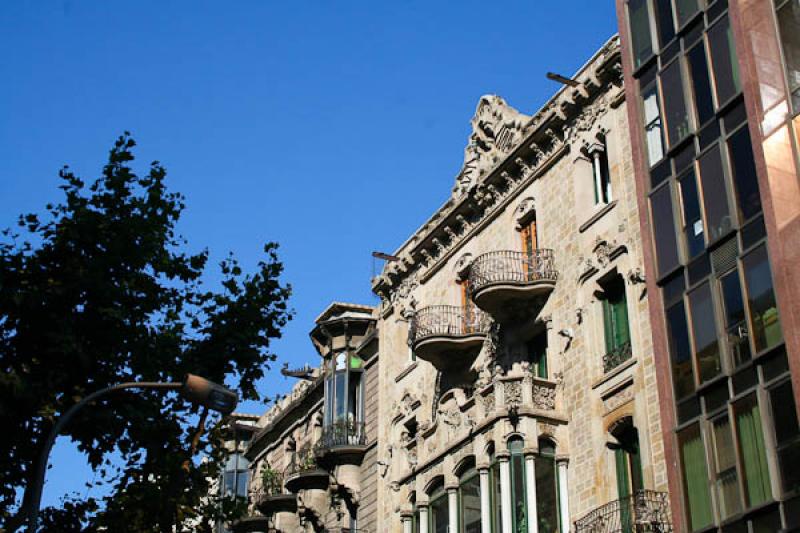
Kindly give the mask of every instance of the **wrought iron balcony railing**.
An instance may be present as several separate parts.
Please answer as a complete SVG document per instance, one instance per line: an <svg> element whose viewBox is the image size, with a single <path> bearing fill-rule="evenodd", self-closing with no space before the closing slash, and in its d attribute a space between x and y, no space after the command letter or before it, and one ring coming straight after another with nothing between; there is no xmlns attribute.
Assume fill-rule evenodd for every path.
<svg viewBox="0 0 800 533"><path fill-rule="evenodd" d="M365 427L364 422L346 421L338 421L323 427L322 435L315 447L319 450L326 450L341 446L365 446L367 442Z"/></svg>
<svg viewBox="0 0 800 533"><path fill-rule="evenodd" d="M642 490L624 498L610 502L594 510L575 522L575 533L669 533L673 531L669 513L669 502L667 493L646 490Z"/></svg>
<svg viewBox="0 0 800 533"><path fill-rule="evenodd" d="M284 473L269 468L262 471L262 482L260 490L253 493L253 497L266 497L285 493L284 484Z"/></svg>
<svg viewBox="0 0 800 533"><path fill-rule="evenodd" d="M475 258L471 263L469 276L471 290L475 292L490 284L501 283L523 284L538 281L557 281L558 273L555 267L553 249L536 249L530 253L504 250L485 253Z"/></svg>
<svg viewBox="0 0 800 533"><path fill-rule="evenodd" d="M488 315L479 309L471 306L465 308L454 306L438 305L423 308L416 312L411 322L410 335L412 343L416 343L427 338L437 336L460 337L476 334L486 334L489 330L491 321Z"/></svg>
<svg viewBox="0 0 800 533"><path fill-rule="evenodd" d="M632 352L631 343L628 341L613 349L603 356L603 369L604 373L607 373L614 369L632 357Z"/></svg>

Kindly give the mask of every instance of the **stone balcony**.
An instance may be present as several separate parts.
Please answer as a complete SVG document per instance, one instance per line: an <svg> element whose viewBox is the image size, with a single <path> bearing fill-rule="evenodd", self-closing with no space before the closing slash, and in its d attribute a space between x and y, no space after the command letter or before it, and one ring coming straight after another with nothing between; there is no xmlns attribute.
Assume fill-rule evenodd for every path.
<svg viewBox="0 0 800 533"><path fill-rule="evenodd" d="M364 423L350 420L342 420L323 427L322 435L315 446L315 452L320 462L328 467L340 464L355 463L360 463L367 446L366 428Z"/></svg>
<svg viewBox="0 0 800 533"><path fill-rule="evenodd" d="M285 486L287 490L295 494L303 490L326 490L329 483L329 473L321 467L317 461L315 454L315 449L311 447L305 447L295 452L293 460L287 469L285 475Z"/></svg>
<svg viewBox="0 0 800 533"><path fill-rule="evenodd" d="M612 501L597 508L575 522L575 533L668 533L673 531L669 511L669 503L667 493L646 490L642 490L621 499Z"/></svg>
<svg viewBox="0 0 800 533"><path fill-rule="evenodd" d="M295 494L288 492L284 485L284 477L281 473L271 470L265 473L261 488L259 491L251 493L251 501L255 508L264 516L270 516L277 513L286 512L294 513L297 507Z"/></svg>
<svg viewBox="0 0 800 533"><path fill-rule="evenodd" d="M553 251L549 249L537 249L532 254L506 250L488 252L477 257L472 261L469 272L469 280L472 299L476 306L490 314L496 320L505 321L515 317L535 315L541 308L554 288L558 277L553 258Z"/></svg>
<svg viewBox="0 0 800 533"><path fill-rule="evenodd" d="M447 370L464 363L470 364L480 351L488 333L491 321L488 316L479 309L453 306L439 305L422 308L414 314L411 324L410 335L413 351L418 358L428 361L440 370Z"/></svg>

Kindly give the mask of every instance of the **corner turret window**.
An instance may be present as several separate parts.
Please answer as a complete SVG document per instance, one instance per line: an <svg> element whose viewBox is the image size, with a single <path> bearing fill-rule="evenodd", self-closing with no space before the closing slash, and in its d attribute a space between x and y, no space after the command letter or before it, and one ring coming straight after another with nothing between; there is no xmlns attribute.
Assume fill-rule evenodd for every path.
<svg viewBox="0 0 800 533"><path fill-rule="evenodd" d="M361 440L363 436L363 360L356 355L341 350L325 360L325 417L324 422L328 436L344 442L340 444L354 444L353 440Z"/></svg>

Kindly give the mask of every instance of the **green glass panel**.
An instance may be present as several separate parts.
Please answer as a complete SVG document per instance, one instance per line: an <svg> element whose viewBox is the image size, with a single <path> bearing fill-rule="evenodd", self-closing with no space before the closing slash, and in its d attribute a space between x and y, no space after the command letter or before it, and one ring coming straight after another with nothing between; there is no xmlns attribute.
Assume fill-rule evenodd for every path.
<svg viewBox="0 0 800 533"><path fill-rule="evenodd" d="M708 475L702 438L698 426L694 425L684 430L678 434L679 446L681 460L685 502L688 513L690 529L694 531L705 527L711 524L713 520L711 501L708 484Z"/></svg>
<svg viewBox="0 0 800 533"><path fill-rule="evenodd" d="M763 433L758 404L754 396L750 396L735 406L736 421L747 501L750 506L758 505L767 501L771 496L769 473L766 458L766 453Z"/></svg>

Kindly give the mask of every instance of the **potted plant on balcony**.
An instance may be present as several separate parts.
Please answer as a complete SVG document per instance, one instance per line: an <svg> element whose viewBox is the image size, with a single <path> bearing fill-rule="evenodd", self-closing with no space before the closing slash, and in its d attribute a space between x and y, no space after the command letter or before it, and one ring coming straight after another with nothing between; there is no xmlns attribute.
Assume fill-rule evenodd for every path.
<svg viewBox="0 0 800 533"><path fill-rule="evenodd" d="M275 495L280 494L283 490L283 481L280 473L272 468L268 462L265 462L261 472L262 489L265 495Z"/></svg>

